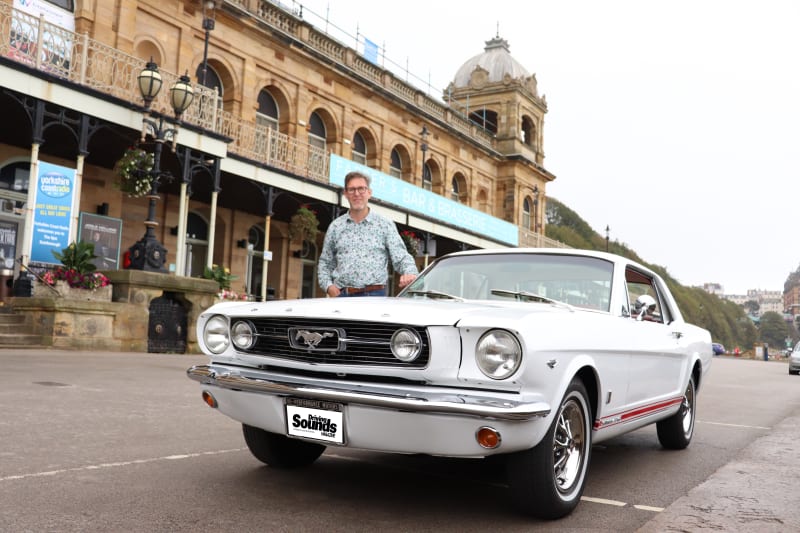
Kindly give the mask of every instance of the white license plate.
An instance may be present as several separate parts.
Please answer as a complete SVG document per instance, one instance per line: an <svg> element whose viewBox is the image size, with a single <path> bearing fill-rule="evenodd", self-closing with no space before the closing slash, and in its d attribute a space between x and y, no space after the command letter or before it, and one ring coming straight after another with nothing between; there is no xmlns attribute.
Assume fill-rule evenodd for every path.
<svg viewBox="0 0 800 533"><path fill-rule="evenodd" d="M287 398L286 405L287 435L339 444L343 444L345 435L343 417L344 406L338 403L292 398Z"/></svg>

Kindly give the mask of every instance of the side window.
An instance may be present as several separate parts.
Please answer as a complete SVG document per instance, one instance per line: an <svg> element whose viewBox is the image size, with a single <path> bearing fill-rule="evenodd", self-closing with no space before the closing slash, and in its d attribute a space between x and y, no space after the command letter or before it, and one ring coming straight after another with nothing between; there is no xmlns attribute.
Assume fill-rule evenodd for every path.
<svg viewBox="0 0 800 533"><path fill-rule="evenodd" d="M655 322L662 323L671 321L671 316L664 302L655 279L629 267L626 271L626 282L629 301L629 314L631 318L638 321Z"/></svg>

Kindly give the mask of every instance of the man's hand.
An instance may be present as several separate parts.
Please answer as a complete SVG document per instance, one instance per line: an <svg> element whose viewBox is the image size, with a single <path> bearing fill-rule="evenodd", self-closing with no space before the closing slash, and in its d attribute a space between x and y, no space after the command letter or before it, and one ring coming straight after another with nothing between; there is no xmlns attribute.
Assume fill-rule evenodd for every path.
<svg viewBox="0 0 800 533"><path fill-rule="evenodd" d="M338 297L341 291L340 290L337 286L332 284L327 287L326 292L329 297Z"/></svg>
<svg viewBox="0 0 800 533"><path fill-rule="evenodd" d="M404 274L399 277L399 284L400 288L402 288L406 286L415 280L417 276L416 274Z"/></svg>

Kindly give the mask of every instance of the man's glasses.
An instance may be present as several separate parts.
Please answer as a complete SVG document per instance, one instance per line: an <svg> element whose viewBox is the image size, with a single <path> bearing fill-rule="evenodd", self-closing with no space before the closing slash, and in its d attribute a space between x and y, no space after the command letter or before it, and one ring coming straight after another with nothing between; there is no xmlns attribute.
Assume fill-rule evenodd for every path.
<svg viewBox="0 0 800 533"><path fill-rule="evenodd" d="M360 186L362 187L350 187L345 189L346 194L363 194L367 192L368 188L369 187Z"/></svg>

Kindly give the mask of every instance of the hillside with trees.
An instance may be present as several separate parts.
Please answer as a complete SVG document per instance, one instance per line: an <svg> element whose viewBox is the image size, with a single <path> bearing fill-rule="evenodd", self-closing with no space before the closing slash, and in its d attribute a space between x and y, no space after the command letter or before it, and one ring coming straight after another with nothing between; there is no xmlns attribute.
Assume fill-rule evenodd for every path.
<svg viewBox="0 0 800 533"><path fill-rule="evenodd" d="M737 346L743 351L752 349L753 345L759 341L759 332L746 314L744 308L734 303L707 292L701 288L683 286L670 276L666 267L651 264L641 258L632 250L618 241L609 241L607 251L635 260L656 272L665 280L678 304L685 320L709 330L715 342L720 342L730 350ZM547 219L546 236L560 241L575 248L606 251L607 239L596 232L576 213L554 198L550 197L547 204L546 215Z"/></svg>

